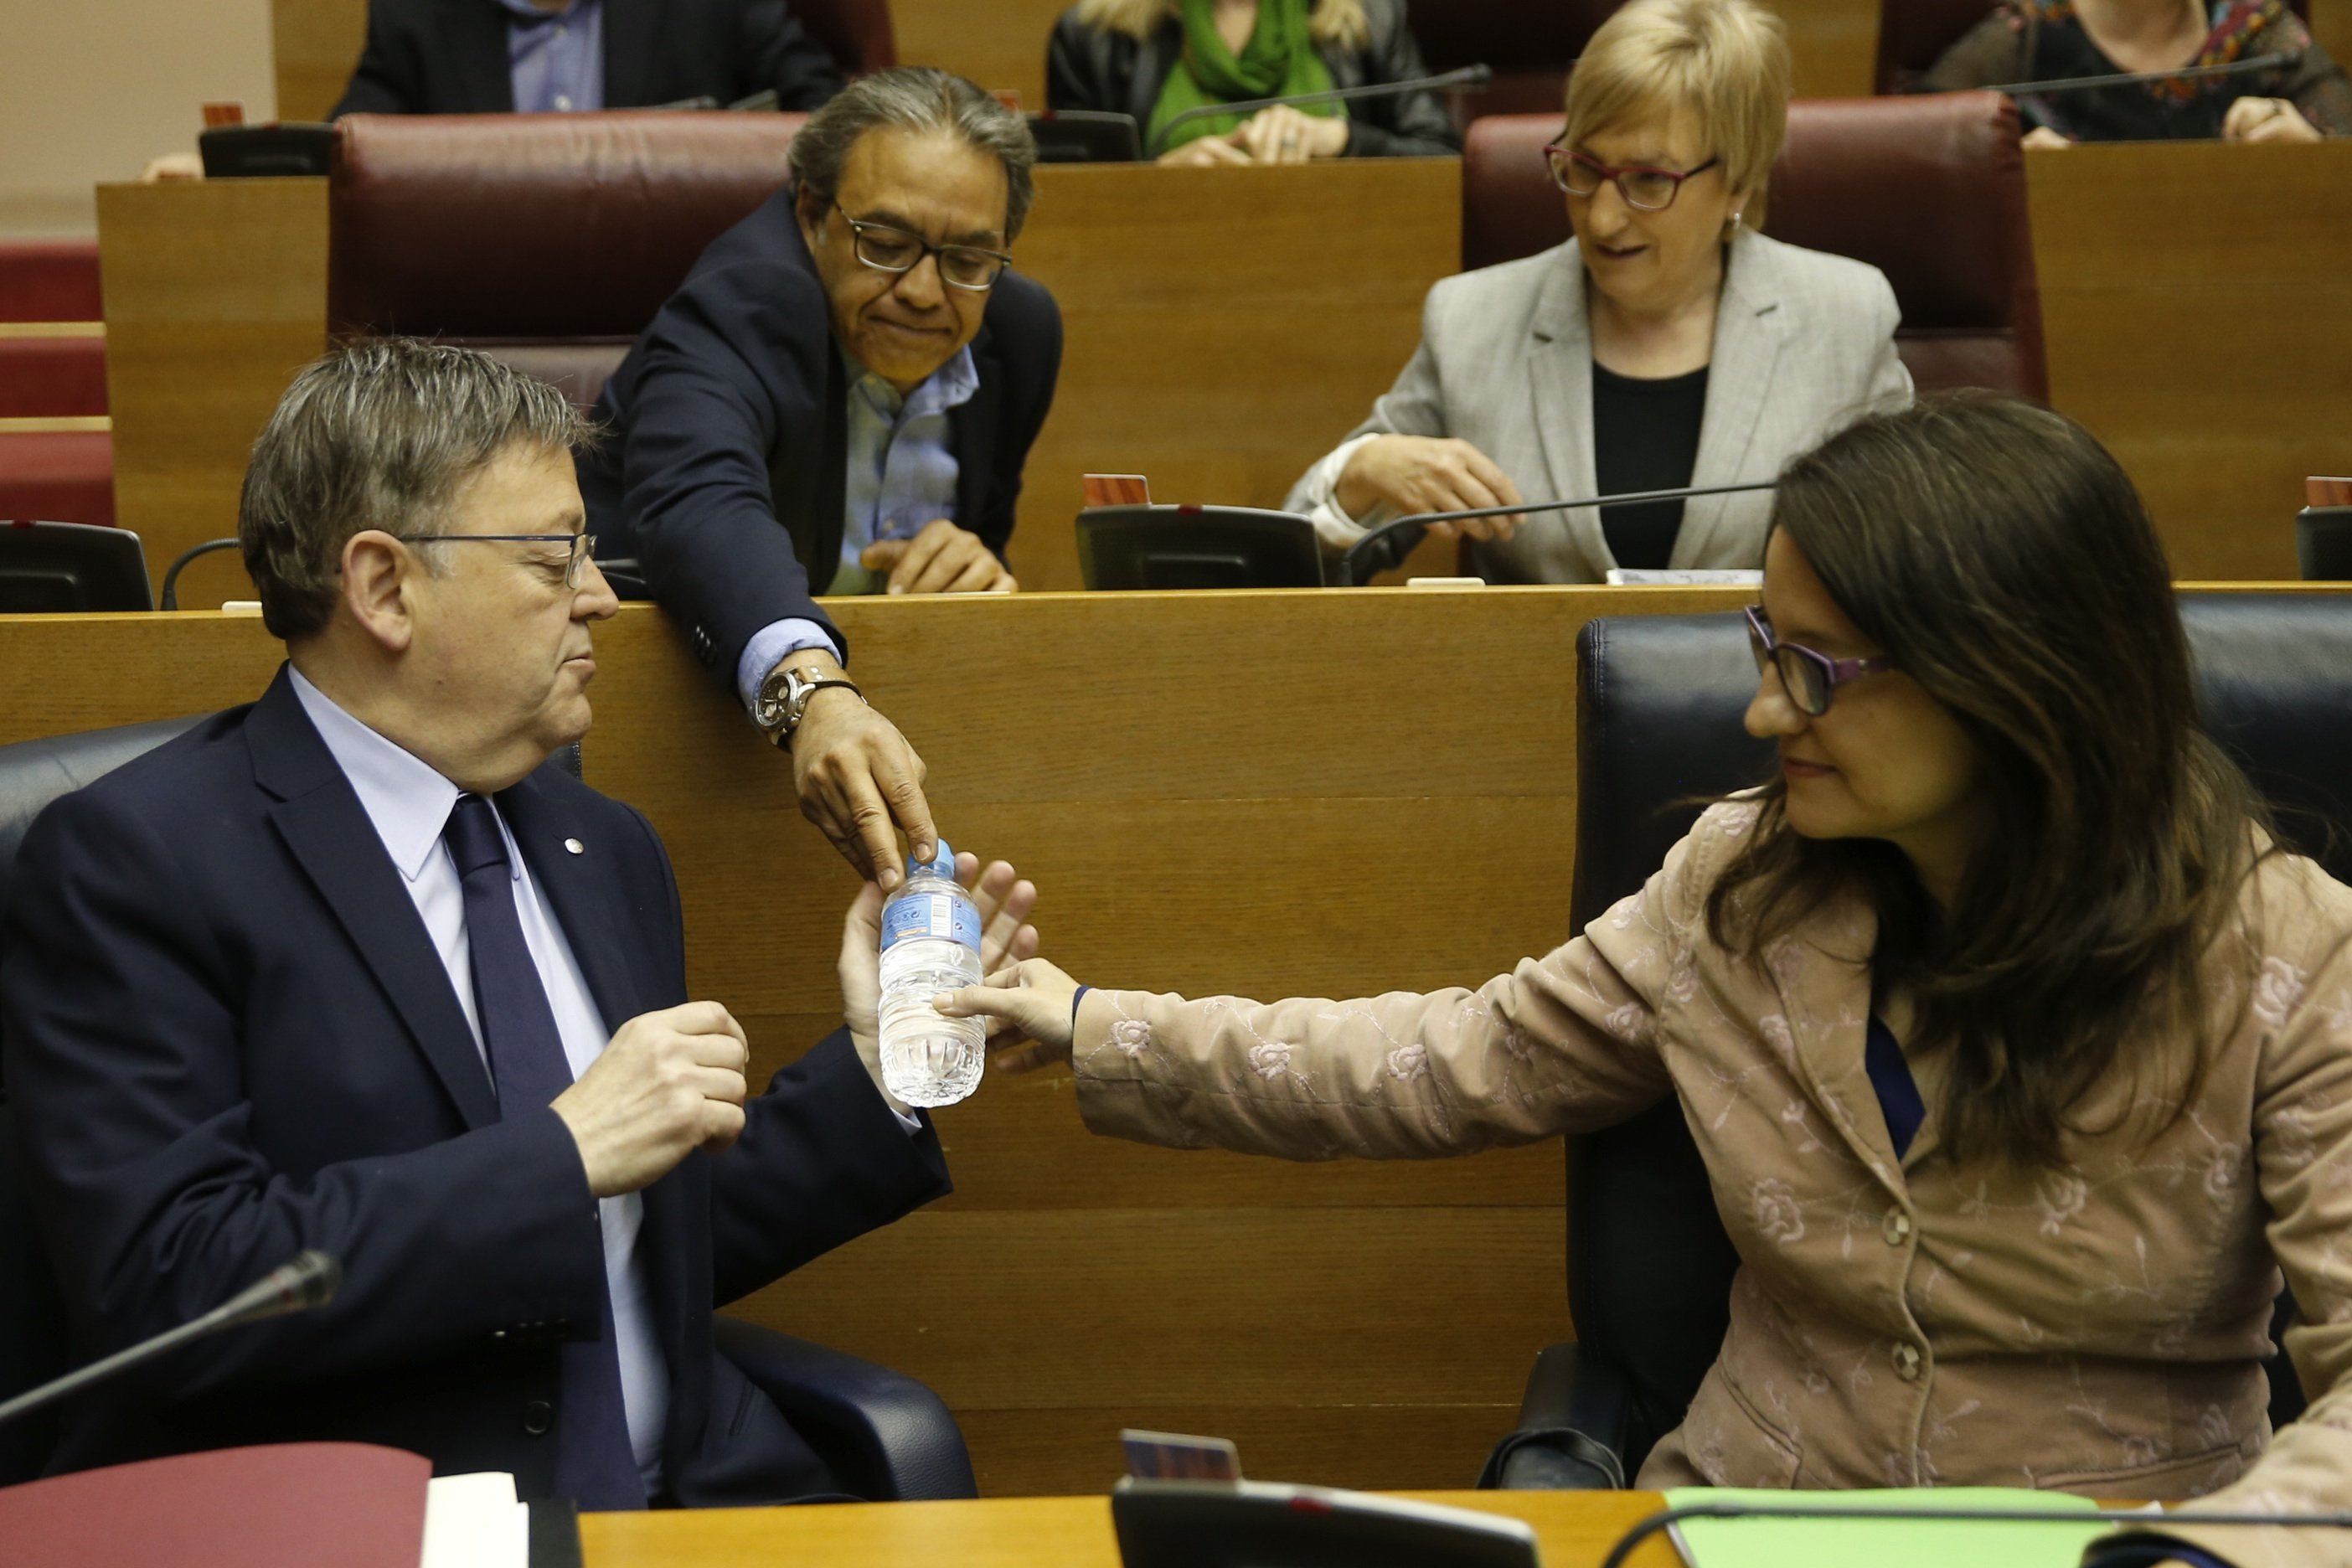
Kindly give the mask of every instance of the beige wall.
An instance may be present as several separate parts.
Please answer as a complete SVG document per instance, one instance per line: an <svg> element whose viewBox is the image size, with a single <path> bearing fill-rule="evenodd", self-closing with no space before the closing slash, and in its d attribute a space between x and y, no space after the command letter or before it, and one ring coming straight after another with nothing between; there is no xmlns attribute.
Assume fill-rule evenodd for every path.
<svg viewBox="0 0 2352 1568"><path fill-rule="evenodd" d="M95 234L93 188L97 182L134 178L151 155L194 146L205 100L242 100L252 121L274 117L268 0L0 0L0 236Z"/></svg>

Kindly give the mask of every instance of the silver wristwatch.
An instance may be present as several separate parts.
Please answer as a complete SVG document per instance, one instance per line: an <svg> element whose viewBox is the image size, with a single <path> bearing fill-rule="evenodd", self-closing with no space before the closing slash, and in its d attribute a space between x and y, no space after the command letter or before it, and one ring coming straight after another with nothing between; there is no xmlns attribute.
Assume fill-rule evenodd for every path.
<svg viewBox="0 0 2352 1568"><path fill-rule="evenodd" d="M754 721L776 746L788 750L813 696L820 690L835 688L846 689L864 700L862 691L846 677L809 674L789 666L781 666L770 673L761 685L753 708Z"/></svg>

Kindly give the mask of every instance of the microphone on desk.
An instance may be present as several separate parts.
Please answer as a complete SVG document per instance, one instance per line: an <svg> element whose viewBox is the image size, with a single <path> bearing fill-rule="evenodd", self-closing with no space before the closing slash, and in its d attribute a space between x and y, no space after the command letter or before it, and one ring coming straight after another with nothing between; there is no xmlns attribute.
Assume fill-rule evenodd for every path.
<svg viewBox="0 0 2352 1568"><path fill-rule="evenodd" d="M1777 487L1778 479L1595 496L1407 515L1372 529L1349 547L1340 563L1345 583L1360 585L1379 572L1395 567L1419 543L1422 532L1429 524L1578 509L1618 506L1769 489Z"/></svg>
<svg viewBox="0 0 2352 1568"><path fill-rule="evenodd" d="M2144 85L2178 80L2195 80L2291 68L2301 62L2302 51L2289 50L2218 65L2155 71L2114 73L2039 81L2012 82L1967 89L1998 92L2011 96L2030 96L2123 86Z"/></svg>
<svg viewBox="0 0 2352 1568"><path fill-rule="evenodd" d="M1990 1509L1781 1505L1707 1501L1669 1508L1643 1519L1623 1534L1602 1561L1601 1568L1622 1568L1634 1550L1651 1536L1689 1520L1851 1520L1883 1523L1924 1521L1938 1522L2062 1523L2079 1528L2104 1521L2118 1526L2143 1525L2158 1533L2171 1526L2200 1525L2352 1529L2352 1511L2284 1514L2242 1510L2181 1510L2159 1515Z"/></svg>
<svg viewBox="0 0 2352 1568"><path fill-rule="evenodd" d="M236 1296L197 1318L0 1405L0 1425L54 1403L190 1342L226 1329L321 1306L332 1300L341 1281L341 1266L332 1255L307 1248Z"/></svg>
<svg viewBox="0 0 2352 1568"><path fill-rule="evenodd" d="M1402 95L1421 90L1480 89L1492 84L1493 68L1484 64L1475 64L1436 75L1401 81L1199 106L1170 117L1145 150L1147 159L1165 151L1170 134L1181 126L1196 120L1227 114L1252 114L1267 108L1285 106L1294 107Z"/></svg>

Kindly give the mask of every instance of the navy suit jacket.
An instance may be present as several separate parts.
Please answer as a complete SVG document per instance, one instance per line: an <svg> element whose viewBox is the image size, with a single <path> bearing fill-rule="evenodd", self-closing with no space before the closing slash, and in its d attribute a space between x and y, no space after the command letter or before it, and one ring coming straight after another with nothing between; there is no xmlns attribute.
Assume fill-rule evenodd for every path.
<svg viewBox="0 0 2352 1568"><path fill-rule="evenodd" d="M649 107L707 96L726 104L773 88L784 110L814 110L840 91L842 79L833 58L788 13L783 0L603 0L604 106L607 109ZM352 113L492 113L514 110L509 38L511 14L492 0L371 0L366 44L353 76L331 117Z"/></svg>
<svg viewBox="0 0 2352 1568"><path fill-rule="evenodd" d="M709 247L607 384L595 412L612 434L577 466L590 525L604 557L637 557L652 595L677 618L703 667L730 691L744 646L764 626L795 616L832 626L811 597L826 590L838 566L845 523L847 379L832 333L826 298L794 218L790 184ZM1051 405L1063 344L1059 310L1044 286L1007 270L993 288L971 350L980 381L974 396L948 416L958 468L958 521L1002 558L1013 526L1025 459Z"/></svg>
<svg viewBox="0 0 2352 1568"><path fill-rule="evenodd" d="M604 1270L596 1206L571 1134L552 1109L500 1118L488 1075L440 959L380 837L281 672L268 691L50 805L24 838L0 950L0 1054L36 1207L82 1353L108 1353L200 1314L304 1247L340 1258L344 1285L331 1307L224 1332L156 1363L72 1408L54 1470L247 1443L346 1438L426 1454L440 1473L507 1469L534 1497L551 1489L560 1342L601 1333ZM713 1309L950 1189L935 1133L909 1136L875 1089L844 1033L820 1045L750 1102L743 1138L723 1156L695 1154L644 1193L643 1232L656 1336L673 1381L664 1458L668 1491L684 1504L767 1501L831 1489L822 1466L768 1401L712 1351ZM680 907L665 851L646 818L548 765L497 799L608 1026L687 1000Z"/></svg>

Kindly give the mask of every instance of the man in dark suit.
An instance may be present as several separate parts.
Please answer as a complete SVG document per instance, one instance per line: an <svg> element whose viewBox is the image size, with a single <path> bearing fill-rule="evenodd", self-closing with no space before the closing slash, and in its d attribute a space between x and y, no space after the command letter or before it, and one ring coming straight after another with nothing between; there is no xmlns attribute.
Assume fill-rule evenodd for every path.
<svg viewBox="0 0 2352 1568"><path fill-rule="evenodd" d="M834 58L788 14L785 0L370 0L368 41L334 118L350 113L478 113L640 108L704 98L725 105L772 89L782 110L814 110L840 90L843 82Z"/></svg>
<svg viewBox="0 0 2352 1568"><path fill-rule="evenodd" d="M790 148L793 182L709 247L613 376L595 413L612 434L579 464L591 524L615 554L637 557L652 594L677 618L700 662L791 757L802 806L858 870L892 888L898 877L894 818L922 859L934 841L919 757L845 676L846 644L811 595L868 592L1009 591L1016 585L1003 563L1028 453L1051 405L1062 345L1059 312L1045 289L1005 268L1032 198L1035 149L1024 120L969 82L938 70L900 68L856 81L803 127Z"/></svg>
<svg viewBox="0 0 2352 1568"><path fill-rule="evenodd" d="M304 1247L340 1258L344 1285L327 1309L223 1333L75 1405L53 1466L60 1470L227 1444L332 1438L385 1443L430 1456L439 1471L509 1470L528 1496L566 1495L596 1508L776 1500L839 1489L821 1459L711 1343L713 1308L949 1190L937 1136L882 1090L874 1037L876 889L864 890L845 930L842 973L848 1026L746 1100L744 1032L719 1003L688 1000L678 891L647 821L547 761L587 730L593 624L616 607L586 543L570 454L583 426L559 393L472 352L393 341L333 353L299 375L257 443L240 506L243 553L289 658L266 693L51 805L25 837L0 944L0 1053L36 1207L83 1351L103 1354L194 1317ZM992 950L1034 945L1017 927L1032 894L999 865L979 887Z"/></svg>

